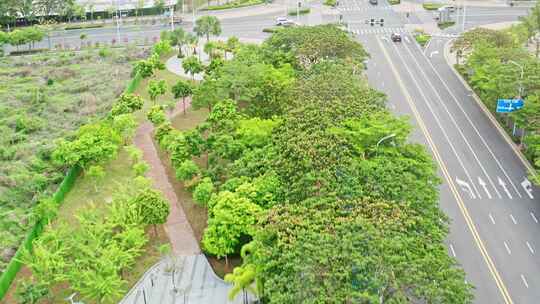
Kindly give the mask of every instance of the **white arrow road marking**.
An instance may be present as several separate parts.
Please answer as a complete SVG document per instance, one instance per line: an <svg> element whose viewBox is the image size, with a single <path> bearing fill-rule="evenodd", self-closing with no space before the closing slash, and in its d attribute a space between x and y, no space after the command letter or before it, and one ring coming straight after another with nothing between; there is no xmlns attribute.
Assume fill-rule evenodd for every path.
<svg viewBox="0 0 540 304"><path fill-rule="evenodd" d="M490 212L489 217L493 225L494 224L495 226L495 221L492 215L491 214Z"/></svg>
<svg viewBox="0 0 540 304"><path fill-rule="evenodd" d="M468 193L471 199L476 199L476 197L469 184L469 183L466 182L461 180L456 177L456 181L458 185L460 185L463 190L463 191Z"/></svg>
<svg viewBox="0 0 540 304"><path fill-rule="evenodd" d="M538 224L538 221L533 212L530 212L531 217L532 217L536 224L537 222Z"/></svg>
<svg viewBox="0 0 540 304"><path fill-rule="evenodd" d="M532 194L532 185L530 181L529 181L525 176L524 181L521 182L521 184L525 191L531 199L535 199L534 198Z"/></svg>
<svg viewBox="0 0 540 304"><path fill-rule="evenodd" d="M512 199L513 198L510 192L506 186L506 184L500 177L496 177L498 178L498 182L500 186L504 189L505 193L507 194L510 199Z"/></svg>
<svg viewBox="0 0 540 304"><path fill-rule="evenodd" d="M510 217L513 223L516 224L517 224L517 222L511 213L510 216Z"/></svg>
<svg viewBox="0 0 540 304"><path fill-rule="evenodd" d="M529 286L526 280L524 275L522 274L521 273L521 278L523 282L523 283L527 289L528 287L529 289Z"/></svg>
<svg viewBox="0 0 540 304"><path fill-rule="evenodd" d="M482 186L487 195L490 200L492 197L489 191L488 190L487 185L479 176L478 178L479 184Z"/></svg>
<svg viewBox="0 0 540 304"><path fill-rule="evenodd" d="M534 254L534 250L528 241L527 240L526 244L531 253Z"/></svg>
<svg viewBox="0 0 540 304"><path fill-rule="evenodd" d="M431 59L433 56L434 55L439 54L439 51L435 50L437 51L432 51L429 56Z"/></svg>
<svg viewBox="0 0 540 304"><path fill-rule="evenodd" d="M511 255L511 251L507 243L505 241L503 242L505 247L508 254Z"/></svg>
<svg viewBox="0 0 540 304"><path fill-rule="evenodd" d="M406 36L405 35L404 40L408 43L410 43L410 41L408 37Z"/></svg>
<svg viewBox="0 0 540 304"><path fill-rule="evenodd" d="M456 257L456 254L452 244L449 245L449 246L452 253L453 257Z"/></svg>

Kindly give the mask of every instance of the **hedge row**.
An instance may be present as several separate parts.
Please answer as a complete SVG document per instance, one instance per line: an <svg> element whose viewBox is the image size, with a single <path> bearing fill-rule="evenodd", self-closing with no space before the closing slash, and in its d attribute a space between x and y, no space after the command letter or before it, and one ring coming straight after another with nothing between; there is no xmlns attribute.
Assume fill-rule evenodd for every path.
<svg viewBox="0 0 540 304"><path fill-rule="evenodd" d="M45 224L41 221L38 221L30 231L21 245L0 277L0 301L6 295L14 279L22 266L22 264L20 260L23 250L31 250L33 240L37 238L42 232ZM77 177L81 171L81 168L77 166L69 169L64 179L59 186L53 197L54 202L60 206L64 199L66 194L72 189ZM125 93L133 93L139 85L142 79L141 75L137 73L128 84L125 90Z"/></svg>

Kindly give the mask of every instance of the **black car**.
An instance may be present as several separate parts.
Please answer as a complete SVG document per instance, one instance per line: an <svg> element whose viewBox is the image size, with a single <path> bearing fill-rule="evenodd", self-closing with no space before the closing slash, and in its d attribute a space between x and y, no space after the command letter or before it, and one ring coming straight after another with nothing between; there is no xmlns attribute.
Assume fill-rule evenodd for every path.
<svg viewBox="0 0 540 304"><path fill-rule="evenodd" d="M401 42L402 40L401 34L397 33L392 33L391 36L392 41L397 42Z"/></svg>

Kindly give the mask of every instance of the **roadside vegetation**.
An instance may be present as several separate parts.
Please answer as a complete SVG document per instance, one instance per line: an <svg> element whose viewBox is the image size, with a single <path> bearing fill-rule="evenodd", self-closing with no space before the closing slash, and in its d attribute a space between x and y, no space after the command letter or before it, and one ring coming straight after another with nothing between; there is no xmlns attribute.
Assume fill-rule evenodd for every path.
<svg viewBox="0 0 540 304"><path fill-rule="evenodd" d="M168 241L161 226L167 219L169 212L169 204L158 191L152 189L152 182L143 176L150 167L144 160L142 152L132 142L137 126L146 120L146 114L153 106L165 103L171 96L158 96L151 102L146 85L152 81L151 77L162 76L164 66L162 60L170 55L172 47L161 41L154 48L149 60L139 60L133 72L133 79L125 92L113 101L112 107L108 107L101 119L94 119L81 126L73 135L57 142L52 150L51 159L59 166L67 168L79 167L83 171L62 204L51 204L49 200L40 201L34 209L33 216L47 223L45 230L33 243L33 248L23 254L22 260L27 268L18 278L8 298L10 304L33 298L57 303L75 291L87 303L117 303L146 269L162 258L163 246L167 246ZM145 62L144 78L140 62Z"/></svg>
<svg viewBox="0 0 540 304"><path fill-rule="evenodd" d="M266 1L264 0L237 0L235 1L225 2L225 3L214 5L209 5L201 9L203 11L209 11L222 10L227 9L244 7L256 5L266 3Z"/></svg>
<svg viewBox="0 0 540 304"><path fill-rule="evenodd" d="M432 36L426 33L422 30L415 30L414 34L413 35L418 44L423 47L428 43Z"/></svg>
<svg viewBox="0 0 540 304"><path fill-rule="evenodd" d="M145 55L143 49L111 50L107 49L99 50L94 49L77 53L71 52L44 53L32 56L0 58L0 130L2 134L0 142L0 225L0 273L11 258L29 229L34 223L31 218L32 207L52 194L64 176L64 172L52 161L51 154L58 139L68 137L82 125L105 116L110 109L116 96L121 93L131 73L131 62Z"/></svg>
<svg viewBox="0 0 540 304"><path fill-rule="evenodd" d="M337 4L337 0L324 0L323 5L335 7Z"/></svg>
<svg viewBox="0 0 540 304"><path fill-rule="evenodd" d="M540 170L540 77L540 50L540 4L537 4L528 17L524 19L522 23L505 30L476 29L465 33L455 41L451 49L455 54L457 62L456 68L461 73L478 95L487 108L494 113L500 122L520 146L526 156L531 162L536 170ZM515 98L521 96L524 100L524 107L509 114L503 114L495 113L498 98ZM533 179L540 185L540 177L532 175ZM523 67L523 78L520 77Z"/></svg>
<svg viewBox="0 0 540 304"><path fill-rule="evenodd" d="M286 28L269 37L261 46L242 44L233 49L234 56L211 69L205 68L204 81L194 85L191 105L195 109L207 109L209 113L206 119L195 127L179 130L167 119L152 119L156 128L155 139L168 158L172 172L208 219L201 237L201 246L209 256L219 259L227 272L225 280L234 284L230 298L249 290L268 303L296 303L307 296L314 302L327 302L330 297L336 303L412 301L421 302L472 303L472 291L455 259L449 257L444 242L448 229L448 220L438 207L438 179L433 161L422 146L410 143L408 138L411 127L406 118L395 118L385 107L385 96L369 87L363 73L363 62L368 56L363 47L334 25ZM164 110L156 109L153 117L164 117ZM241 265L230 271L240 257Z"/></svg>
<svg viewBox="0 0 540 304"><path fill-rule="evenodd" d="M296 16L297 14L299 15L303 15L308 14L312 11L311 10L310 8L301 8L297 11L298 10L290 10L288 13L289 16Z"/></svg>
<svg viewBox="0 0 540 304"><path fill-rule="evenodd" d="M425 10L436 10L446 5L445 3L431 2L426 2L422 4L422 5Z"/></svg>

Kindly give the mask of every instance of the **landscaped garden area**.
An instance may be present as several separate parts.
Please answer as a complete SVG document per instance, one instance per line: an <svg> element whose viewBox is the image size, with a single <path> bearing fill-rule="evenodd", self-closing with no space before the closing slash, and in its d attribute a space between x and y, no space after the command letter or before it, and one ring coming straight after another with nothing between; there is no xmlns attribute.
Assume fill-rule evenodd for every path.
<svg viewBox="0 0 540 304"><path fill-rule="evenodd" d="M0 129L2 134L0 148L0 274L9 261L30 228L34 223L31 210L36 203L50 196L64 176L64 171L59 169L51 160L51 153L57 140L71 135L79 126L105 116L110 109L115 98L123 90L130 77L132 62L146 55L143 49L134 49L125 50L91 49L76 53L72 52L46 53L32 56L0 58Z"/></svg>
<svg viewBox="0 0 540 304"><path fill-rule="evenodd" d="M386 302L413 297L423 301L468 303L472 301L471 286L464 282L464 274L442 244L447 232L446 218L438 208L438 179L433 162L422 146L408 143L409 125L406 119L393 117L385 108L385 96L370 88L361 74L363 61L367 55L361 45L351 40L346 33L333 26L286 28L274 34L260 46L243 44L231 48L234 55L227 60L218 55L204 68L205 78L199 83L184 82L183 87L193 85L192 110L171 120L165 118L165 109L155 108L150 118L156 129L154 137L162 152L162 158L169 166L169 179L176 179L175 188L204 251L211 259L216 272L235 285L232 296L248 289L269 303L295 303L306 294L314 301L325 302L330 294L336 303L379 301L382 289ZM396 135L382 144L379 140L389 134Z"/></svg>

